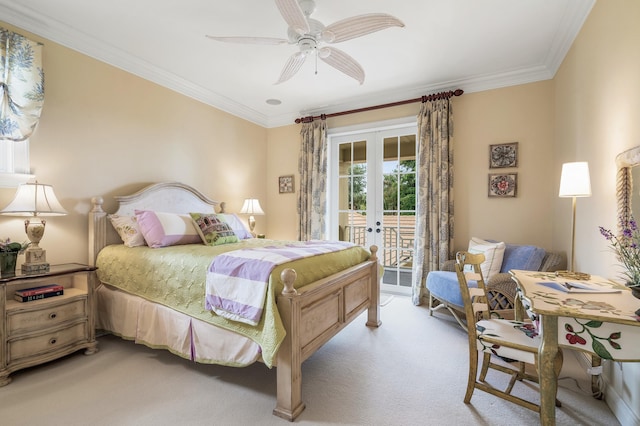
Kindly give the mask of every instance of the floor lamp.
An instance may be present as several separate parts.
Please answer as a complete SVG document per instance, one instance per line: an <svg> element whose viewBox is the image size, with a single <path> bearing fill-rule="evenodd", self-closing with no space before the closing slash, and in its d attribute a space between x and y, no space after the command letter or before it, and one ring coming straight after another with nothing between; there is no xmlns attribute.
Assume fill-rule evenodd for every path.
<svg viewBox="0 0 640 426"><path fill-rule="evenodd" d="M572 228L571 251L570 271L575 273L575 233L576 211L576 197L587 197L591 196L591 190L589 170L587 162L572 162L563 164L560 182L559 197L572 197Z"/></svg>

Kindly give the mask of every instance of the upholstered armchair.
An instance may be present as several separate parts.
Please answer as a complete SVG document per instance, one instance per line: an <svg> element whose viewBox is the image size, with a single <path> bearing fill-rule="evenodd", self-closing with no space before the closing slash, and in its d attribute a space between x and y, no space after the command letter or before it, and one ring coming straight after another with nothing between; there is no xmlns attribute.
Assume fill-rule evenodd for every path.
<svg viewBox="0 0 640 426"><path fill-rule="evenodd" d="M505 244L505 250L500 271L486 280L487 291L491 310L504 318L512 319L514 315L514 303L516 292L516 285L509 273L510 269L527 270L535 270L549 272L566 269L567 265L566 256L562 253L547 251L539 247L528 245ZM447 260L440 271L430 271L427 277L426 286L429 292L429 304L430 316L434 311L444 308L448 309L463 328L466 328L459 315L464 312L463 300L461 295L455 270L455 260Z"/></svg>

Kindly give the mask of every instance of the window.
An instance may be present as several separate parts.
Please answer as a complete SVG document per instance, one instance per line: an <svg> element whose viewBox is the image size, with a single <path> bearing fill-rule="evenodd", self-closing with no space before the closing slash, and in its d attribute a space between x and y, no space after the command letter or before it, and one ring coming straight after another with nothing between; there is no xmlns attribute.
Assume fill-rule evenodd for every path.
<svg viewBox="0 0 640 426"><path fill-rule="evenodd" d="M0 140L0 187L16 187L18 184L27 182L30 179L35 178L30 173L29 146L29 139L18 142L7 140Z"/></svg>

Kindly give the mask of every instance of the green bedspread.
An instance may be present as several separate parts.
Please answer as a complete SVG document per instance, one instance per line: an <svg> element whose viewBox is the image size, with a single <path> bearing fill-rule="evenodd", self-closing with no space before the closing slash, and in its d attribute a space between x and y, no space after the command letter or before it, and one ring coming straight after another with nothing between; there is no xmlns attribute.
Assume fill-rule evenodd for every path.
<svg viewBox="0 0 640 426"><path fill-rule="evenodd" d="M279 241L260 239L248 239L240 242L212 247L203 245L185 245L160 248L138 247L130 248L123 245L110 245L101 250L97 259L97 275L101 282L168 307L193 317L248 337L260 345L264 362L271 368L278 348L286 334L276 306L276 295L281 293L283 286L279 276L282 270L289 267L297 271L296 289L300 287L365 261L370 255L366 249L356 246L339 252L329 253L298 260L276 267L272 273L269 281L264 312L259 323L256 327L226 319L204 309L206 271L215 255L229 251L244 248L292 243L288 241Z"/></svg>

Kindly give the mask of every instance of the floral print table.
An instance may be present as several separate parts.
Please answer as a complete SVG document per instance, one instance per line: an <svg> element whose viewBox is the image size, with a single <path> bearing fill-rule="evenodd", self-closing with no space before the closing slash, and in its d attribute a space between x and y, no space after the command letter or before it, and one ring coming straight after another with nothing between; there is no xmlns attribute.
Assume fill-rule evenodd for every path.
<svg viewBox="0 0 640 426"><path fill-rule="evenodd" d="M553 289L540 283L575 281L552 273L512 270L511 275L518 286L521 303L539 326L542 337L542 342L539 352L539 374L541 390L541 424L546 425L555 425L555 398L557 387L557 378L554 371L554 360L559 346L568 347L596 355L603 359L622 361L640 361L640 318L636 313L640 308L640 299L634 298L627 287L597 276L593 276L584 282L608 291L620 291L597 293L572 293Z"/></svg>

